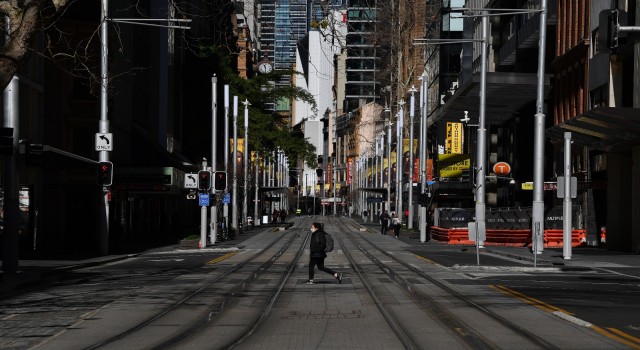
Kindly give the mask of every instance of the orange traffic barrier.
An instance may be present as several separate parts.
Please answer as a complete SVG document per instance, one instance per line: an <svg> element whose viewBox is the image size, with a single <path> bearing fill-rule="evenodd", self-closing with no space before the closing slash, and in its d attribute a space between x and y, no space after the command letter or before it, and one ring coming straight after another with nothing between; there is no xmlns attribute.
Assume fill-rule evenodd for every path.
<svg viewBox="0 0 640 350"><path fill-rule="evenodd" d="M490 245L513 246L525 246L531 243L531 230L507 230L491 229L487 229L486 234L486 244Z"/></svg>
<svg viewBox="0 0 640 350"><path fill-rule="evenodd" d="M544 230L544 247L563 247L563 230L554 229ZM572 247L580 246L586 244L586 230L572 230L571 239L571 243Z"/></svg>
<svg viewBox="0 0 640 350"><path fill-rule="evenodd" d="M487 229L485 245L514 246L527 246L531 244L531 230L511 230ZM457 244L466 245L473 244L476 242L469 240L467 228L444 228L433 226L431 228L431 238L438 241L445 242L449 244ZM544 247L563 247L563 230L544 230ZM574 247L586 244L586 230L573 230L572 233L571 245Z"/></svg>

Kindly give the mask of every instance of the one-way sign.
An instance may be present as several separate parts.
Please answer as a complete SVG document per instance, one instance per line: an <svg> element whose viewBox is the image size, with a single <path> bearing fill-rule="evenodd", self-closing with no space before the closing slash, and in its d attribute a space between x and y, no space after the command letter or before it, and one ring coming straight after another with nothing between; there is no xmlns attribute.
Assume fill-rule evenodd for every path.
<svg viewBox="0 0 640 350"><path fill-rule="evenodd" d="M185 175L184 188L186 189L197 189L197 174L193 173L189 173Z"/></svg>

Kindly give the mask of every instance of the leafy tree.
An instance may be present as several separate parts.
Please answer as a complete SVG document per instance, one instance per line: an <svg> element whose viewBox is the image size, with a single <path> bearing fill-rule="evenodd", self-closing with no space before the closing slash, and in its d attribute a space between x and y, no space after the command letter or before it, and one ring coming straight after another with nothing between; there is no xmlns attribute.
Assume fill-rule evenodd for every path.
<svg viewBox="0 0 640 350"><path fill-rule="evenodd" d="M315 108L316 104L313 96L306 90L292 86L278 86L272 83L281 77L293 75L295 71L280 70L267 74L255 75L247 79L241 78L235 71L231 58L231 54L225 47L217 46L211 46L202 49L202 55L213 56L220 64L218 74L220 80L230 84L230 94L238 96L240 101L248 100L250 104L249 109L249 132L251 145L258 151L264 151L265 156L275 149L282 150L291 159L303 160L309 167L317 167L317 156L315 147L307 141L301 131L291 128L288 122L288 118L268 109L268 104L283 99L295 99L307 102Z"/></svg>

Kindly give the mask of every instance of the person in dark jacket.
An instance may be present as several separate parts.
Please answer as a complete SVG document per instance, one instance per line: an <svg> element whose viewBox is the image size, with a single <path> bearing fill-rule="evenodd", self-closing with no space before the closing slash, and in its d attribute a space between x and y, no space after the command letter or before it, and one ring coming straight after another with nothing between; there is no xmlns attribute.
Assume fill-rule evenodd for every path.
<svg viewBox="0 0 640 350"><path fill-rule="evenodd" d="M387 210L383 210L382 214L379 216L381 224L381 233L382 235L386 235L388 230L389 222L390 217L386 211Z"/></svg>
<svg viewBox="0 0 640 350"><path fill-rule="evenodd" d="M337 272L325 267L324 265L324 261L327 255L325 251L326 241L325 233L321 223L313 223L311 226L310 252L309 275L309 279L304 283L309 284L314 284L314 272L316 264L320 270L330 274L337 279L339 283L342 283L342 273Z"/></svg>

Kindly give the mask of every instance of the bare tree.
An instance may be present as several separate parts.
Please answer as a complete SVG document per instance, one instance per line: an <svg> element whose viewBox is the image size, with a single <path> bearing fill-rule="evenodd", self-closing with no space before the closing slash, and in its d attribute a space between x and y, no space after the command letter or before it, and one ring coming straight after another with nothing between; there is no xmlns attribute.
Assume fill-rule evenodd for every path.
<svg viewBox="0 0 640 350"><path fill-rule="evenodd" d="M68 4L70 0L28 0L24 1L12 0L0 1L0 14L2 15L4 24L3 32L5 37L2 47L0 47L0 88L4 89L8 85L12 78L17 72L29 54L32 39L35 33L42 29L45 24L56 19L63 11Z"/></svg>

